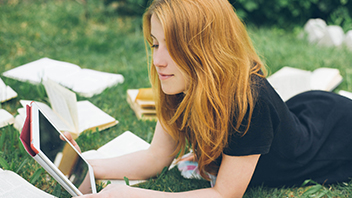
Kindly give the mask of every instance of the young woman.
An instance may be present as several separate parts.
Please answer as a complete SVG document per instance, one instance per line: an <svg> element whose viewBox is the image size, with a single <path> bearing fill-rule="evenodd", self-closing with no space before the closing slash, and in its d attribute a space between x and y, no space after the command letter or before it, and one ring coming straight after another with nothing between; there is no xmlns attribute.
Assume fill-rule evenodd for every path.
<svg viewBox="0 0 352 198"><path fill-rule="evenodd" d="M332 183L348 180L352 175L352 100L327 92L314 91L301 94L284 103L265 78L265 68L253 47L244 26L227 0L154 0L144 16L143 24L146 41L151 46L153 56L150 69L150 75L155 95L158 120L150 149L111 159L91 161L97 179L121 179L125 176L131 179L147 179L154 176L171 163L179 151L184 151L188 142L194 152L200 173L206 179L210 179L211 175L216 176L216 184L210 188L178 193L167 193L131 187L124 185L109 185L98 194L83 196L88 197L242 197L249 185L286 186L301 185L304 180L311 179L321 183Z"/></svg>

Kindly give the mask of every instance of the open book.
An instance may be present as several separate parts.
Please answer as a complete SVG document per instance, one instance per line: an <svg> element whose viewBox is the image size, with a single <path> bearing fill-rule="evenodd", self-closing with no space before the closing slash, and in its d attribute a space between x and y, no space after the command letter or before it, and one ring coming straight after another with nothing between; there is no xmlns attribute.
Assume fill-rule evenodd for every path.
<svg viewBox="0 0 352 198"><path fill-rule="evenodd" d="M330 68L319 68L312 71L308 71L300 69L289 67L284 67L267 78L268 80L284 101L286 101L292 97L300 93L311 90L318 90L331 91L337 87L342 81L342 77L338 69Z"/></svg>
<svg viewBox="0 0 352 198"><path fill-rule="evenodd" d="M83 152L82 155L85 159L98 159L116 157L141 150L144 150L149 148L150 144L145 141L136 135L129 131L125 132L96 150L91 150ZM129 182L131 186L132 185L145 181L146 180L130 180ZM112 183L116 183L125 184L125 180L108 180Z"/></svg>
<svg viewBox="0 0 352 198"><path fill-rule="evenodd" d="M14 123L14 119L13 115L6 111L7 110L1 109L0 110L0 128Z"/></svg>
<svg viewBox="0 0 352 198"><path fill-rule="evenodd" d="M50 79L66 87L71 89L75 92L85 97L90 97L94 95L99 94L107 88L115 85L119 83L123 83L124 79L121 74L115 74L88 69L83 69L76 65L71 63L60 61L55 60L48 58L43 58L38 60L37 60L4 72L3 75L6 77L11 78L22 81L27 81L34 84L39 84L43 80Z"/></svg>
<svg viewBox="0 0 352 198"><path fill-rule="evenodd" d="M157 120L155 106L155 101L153 100L153 96L152 89L150 88L142 88L140 89L128 89L127 92L127 101L132 109L135 113L138 119L147 120Z"/></svg>
<svg viewBox="0 0 352 198"><path fill-rule="evenodd" d="M344 91L346 90L341 90L337 93L348 98L352 100L352 92Z"/></svg>
<svg viewBox="0 0 352 198"><path fill-rule="evenodd" d="M6 85L0 77L0 102L4 102L16 97L17 97L17 93L9 86Z"/></svg>
<svg viewBox="0 0 352 198"><path fill-rule="evenodd" d="M87 130L91 130L95 131L96 127L100 131L107 128L111 127L117 124L119 122L117 120L100 109L90 102L86 100L77 102L75 93L63 87L55 82L49 79L43 82L52 108L44 103L40 102L36 102L38 105L60 131L67 131L72 134L73 138L77 138L82 132ZM24 108L20 108L18 111L19 115L15 119L15 128L20 130L24 122L25 114L26 112ZM23 107L24 107L32 101L26 100L19 100Z"/></svg>
<svg viewBox="0 0 352 198"><path fill-rule="evenodd" d="M54 198L54 196L50 194L45 192L34 186L17 174L15 172L7 170L4 170L0 168L0 197L16 197L37 198Z"/></svg>

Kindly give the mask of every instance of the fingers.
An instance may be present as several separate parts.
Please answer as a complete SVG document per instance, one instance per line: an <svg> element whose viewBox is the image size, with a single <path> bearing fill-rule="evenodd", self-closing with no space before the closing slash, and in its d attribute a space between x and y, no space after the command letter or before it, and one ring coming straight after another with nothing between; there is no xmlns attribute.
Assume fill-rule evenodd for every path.
<svg viewBox="0 0 352 198"><path fill-rule="evenodd" d="M64 132L62 133L66 138L72 145L73 146L79 151L80 154L81 152L80 148L79 146L75 140L73 139L72 135L68 132ZM62 138L62 135L60 135L60 139L63 140L65 140L63 136Z"/></svg>
<svg viewBox="0 0 352 198"><path fill-rule="evenodd" d="M88 195L84 195L77 197L74 198L92 198L93 196L93 194L86 194Z"/></svg>
<svg viewBox="0 0 352 198"><path fill-rule="evenodd" d="M73 140L72 135L68 132L62 132L62 133L66 138L67 139L71 142ZM60 135L60 139L64 140L65 139L61 136L63 135Z"/></svg>

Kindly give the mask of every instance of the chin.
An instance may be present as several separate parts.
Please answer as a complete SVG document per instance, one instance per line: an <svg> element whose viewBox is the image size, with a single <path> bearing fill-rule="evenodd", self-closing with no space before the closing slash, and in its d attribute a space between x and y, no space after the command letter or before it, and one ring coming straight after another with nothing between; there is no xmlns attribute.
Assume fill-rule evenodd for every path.
<svg viewBox="0 0 352 198"><path fill-rule="evenodd" d="M162 88L163 93L165 93L167 95L174 95L179 94L184 92L184 90L169 89Z"/></svg>

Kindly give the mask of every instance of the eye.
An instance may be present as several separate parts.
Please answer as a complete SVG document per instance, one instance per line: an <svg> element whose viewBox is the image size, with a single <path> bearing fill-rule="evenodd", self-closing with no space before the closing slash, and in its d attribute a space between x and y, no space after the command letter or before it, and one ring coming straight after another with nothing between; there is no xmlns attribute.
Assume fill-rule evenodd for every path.
<svg viewBox="0 0 352 198"><path fill-rule="evenodd" d="M158 48L159 45L158 44L154 44L150 47L153 48Z"/></svg>

